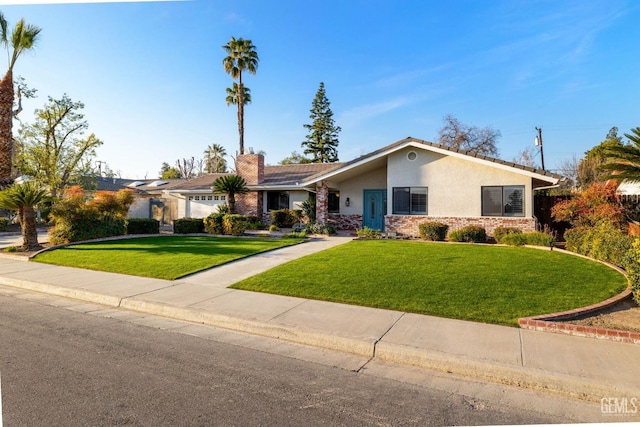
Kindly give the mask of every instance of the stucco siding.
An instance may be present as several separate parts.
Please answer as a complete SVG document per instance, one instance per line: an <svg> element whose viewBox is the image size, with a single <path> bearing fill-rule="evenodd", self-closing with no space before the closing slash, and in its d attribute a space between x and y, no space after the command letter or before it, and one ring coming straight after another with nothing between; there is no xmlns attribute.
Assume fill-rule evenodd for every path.
<svg viewBox="0 0 640 427"><path fill-rule="evenodd" d="M392 215L392 191L393 187L422 186L428 187L428 216L480 217L482 212L481 186L491 186L521 185L525 187L524 203L525 207L525 217L532 217L532 203L531 178L520 174L448 155L444 155L424 150L417 150L413 148L408 148L388 155L388 208L387 213ZM409 152L413 152L417 155L413 161L408 158Z"/></svg>
<svg viewBox="0 0 640 427"><path fill-rule="evenodd" d="M340 192L340 209L339 213L345 215L362 215L363 209L363 189L383 189L387 188L387 176L386 167L382 167L362 174L354 178L341 182L329 182L329 188L339 190ZM348 197L350 206L346 206L346 201Z"/></svg>
<svg viewBox="0 0 640 427"><path fill-rule="evenodd" d="M302 209L301 204L309 198L309 191L290 191L289 194L290 209L298 210Z"/></svg>
<svg viewBox="0 0 640 427"><path fill-rule="evenodd" d="M150 218L150 206L148 197L134 197L134 200L129 209L127 217L130 218Z"/></svg>

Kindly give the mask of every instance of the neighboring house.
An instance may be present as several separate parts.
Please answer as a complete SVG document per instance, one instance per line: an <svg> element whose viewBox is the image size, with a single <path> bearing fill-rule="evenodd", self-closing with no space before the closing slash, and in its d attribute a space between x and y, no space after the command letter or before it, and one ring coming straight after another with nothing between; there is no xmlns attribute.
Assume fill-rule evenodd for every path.
<svg viewBox="0 0 640 427"><path fill-rule="evenodd" d="M480 225L491 235L497 226L514 226L526 231L536 230L536 220L533 214L533 190L557 185L562 177L552 173L472 153L450 149L440 145L412 138L407 138L346 163L312 164L265 166L263 156L256 154L241 155L236 158L236 172L247 180L250 193L237 197L237 209L240 214L262 216L268 223L270 210L286 208L297 209L313 192L316 196L316 221L334 223L338 229L353 229L365 227L412 236L418 235L418 224L428 221L447 222L452 230L468 225ZM220 174L210 174L190 180L167 180L165 184L142 181L136 186L129 184L143 198L149 199L149 210L141 202L135 212L147 211L147 216L152 216L151 207L160 202L174 206L175 215L170 215L172 219L183 217L203 217L214 211L216 205L225 203L224 195L214 194L211 189L213 182Z"/></svg>

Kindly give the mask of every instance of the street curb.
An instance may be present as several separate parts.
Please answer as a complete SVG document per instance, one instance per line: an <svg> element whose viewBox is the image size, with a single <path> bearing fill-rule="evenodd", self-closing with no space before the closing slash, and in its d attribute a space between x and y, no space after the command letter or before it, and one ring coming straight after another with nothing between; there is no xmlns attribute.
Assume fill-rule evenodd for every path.
<svg viewBox="0 0 640 427"><path fill-rule="evenodd" d="M368 357L372 357L374 351L375 339L370 342L320 333L304 331L294 327L267 323L244 319L240 319L224 315L216 314L193 308L184 308L168 306L164 304L143 301L130 298L126 298L121 301L120 308L138 312L172 318L179 320L188 321L266 337L280 339L297 343Z"/></svg>
<svg viewBox="0 0 640 427"><path fill-rule="evenodd" d="M411 365L436 371L440 371L456 375L533 390L553 393L567 397L594 402L599 402L605 396L634 396L638 394L638 389L610 386L596 383L587 379L559 373L550 374L545 371L533 368L510 366L432 351L426 351L412 347L398 344L379 342L376 347L375 359L406 365Z"/></svg>
<svg viewBox="0 0 640 427"><path fill-rule="evenodd" d="M549 373L537 369L518 366L509 366L491 362L466 358L461 356L426 350L404 345L385 342L384 337L370 341L336 336L318 332L303 331L295 327L237 318L208 312L199 309L175 307L159 303L143 301L132 297L120 298L77 289L70 289L48 284L0 277L0 285L4 285L133 311L140 313L176 319L271 338L367 357L372 360L379 360L429 369L486 381L557 394L586 401L599 402L603 396L633 396L639 393L638 389L626 388L604 385L582 378L559 373Z"/></svg>

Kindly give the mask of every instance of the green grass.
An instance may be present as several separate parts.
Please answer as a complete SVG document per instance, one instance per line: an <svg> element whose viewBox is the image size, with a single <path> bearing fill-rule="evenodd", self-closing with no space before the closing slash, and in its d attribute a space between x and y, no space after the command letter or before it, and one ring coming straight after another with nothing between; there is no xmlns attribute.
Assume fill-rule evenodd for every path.
<svg viewBox="0 0 640 427"><path fill-rule="evenodd" d="M33 261L51 264L155 278L172 280L241 258L301 242L301 239L231 238L224 238L201 236L164 236L127 239L74 245L45 252L36 256Z"/></svg>
<svg viewBox="0 0 640 427"><path fill-rule="evenodd" d="M354 241L347 244L296 260L235 284L232 288L353 304L453 318L508 325L517 325L517 318L573 309L602 301L622 291L627 285L625 277L615 270L596 262L566 254L529 248L463 244L447 244L395 241Z"/></svg>

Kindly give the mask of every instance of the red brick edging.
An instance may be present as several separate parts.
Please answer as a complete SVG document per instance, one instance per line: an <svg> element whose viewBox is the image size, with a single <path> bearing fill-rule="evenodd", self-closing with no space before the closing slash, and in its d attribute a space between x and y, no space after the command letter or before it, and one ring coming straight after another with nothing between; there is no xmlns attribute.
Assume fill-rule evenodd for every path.
<svg viewBox="0 0 640 427"><path fill-rule="evenodd" d="M548 332L565 334L584 337L609 340L619 342L635 344L640 344L640 332L634 332L626 331L560 322L557 320L568 320L582 314L586 314L609 307L631 297L631 291L629 288L619 294L600 303L589 306L559 313L521 318L518 321L520 328Z"/></svg>

